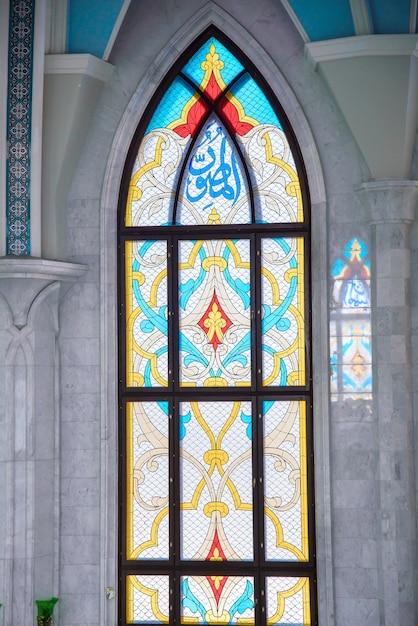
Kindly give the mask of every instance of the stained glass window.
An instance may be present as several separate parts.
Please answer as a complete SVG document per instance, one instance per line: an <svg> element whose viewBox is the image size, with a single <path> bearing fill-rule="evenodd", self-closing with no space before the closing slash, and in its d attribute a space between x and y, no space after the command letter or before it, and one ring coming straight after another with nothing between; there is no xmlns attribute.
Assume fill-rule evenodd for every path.
<svg viewBox="0 0 418 626"><path fill-rule="evenodd" d="M119 237L120 269L120 624L238 624L299 626L316 623L312 455L312 412L309 337L309 201L302 160L285 114L257 70L222 34L213 30L200 38L171 72L139 126L127 160L121 197Z"/></svg>
<svg viewBox="0 0 418 626"><path fill-rule="evenodd" d="M372 392L371 312L370 277L370 264L368 256L368 247L364 241L359 238L353 238L347 242L344 248L334 261L332 268L332 275L334 283L332 298L330 325L331 385L331 397L334 401L352 399L370 400Z"/></svg>

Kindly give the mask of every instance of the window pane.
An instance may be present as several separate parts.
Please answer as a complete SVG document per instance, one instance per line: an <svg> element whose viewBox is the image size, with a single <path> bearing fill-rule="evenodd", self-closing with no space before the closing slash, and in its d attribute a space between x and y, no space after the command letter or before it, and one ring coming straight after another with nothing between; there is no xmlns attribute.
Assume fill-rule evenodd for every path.
<svg viewBox="0 0 418 626"><path fill-rule="evenodd" d="M208 624L254 624L254 583L252 577L221 576L191 576L182 578L181 584L182 606L182 623L193 623L190 618L195 618L193 622Z"/></svg>
<svg viewBox="0 0 418 626"><path fill-rule="evenodd" d="M305 354L310 309L305 288L306 275L305 248L310 233L297 169L298 153L284 115L253 66L234 54L212 35L192 48L174 80L171 71L165 88L159 89L135 136L125 177L130 183L125 200L121 193L121 210L126 219L119 238L123 276L121 311L127 327L121 343L120 405L124 428L121 446L122 481L120 578L123 597L120 619L129 624L213 624L305 626L310 624L309 584L314 585L314 546L310 537L312 502L308 507L307 407L311 407L309 362ZM358 342L356 353L338 361L339 372L354 361L367 336L346 327L351 318L333 317L330 341L348 337ZM360 298L357 277L337 274L334 292L347 294L343 302ZM368 317L355 310L357 326Z"/></svg>
<svg viewBox="0 0 418 626"><path fill-rule="evenodd" d="M128 559L168 559L169 533L168 529L169 517L168 497L169 479L168 454L169 450L168 427L168 402L136 402L127 404L126 436L127 440L127 525L126 538Z"/></svg>
<svg viewBox="0 0 418 626"><path fill-rule="evenodd" d="M249 385L251 381L250 283L250 248L248 240L231 240L183 241L179 243L179 264L180 384L184 386L232 386Z"/></svg>
<svg viewBox="0 0 418 626"><path fill-rule="evenodd" d="M309 556L308 529L307 463L306 442L306 407L304 402L290 401L263 401L264 445L265 525L266 560L290 560L307 561Z"/></svg>
<svg viewBox="0 0 418 626"><path fill-rule="evenodd" d="M131 174L126 207L125 226L162 226L172 222L173 208L176 187L180 173L180 167L182 163L193 132L207 111L207 106L202 99L185 81L178 77L169 88L152 118L145 135L140 144Z"/></svg>
<svg viewBox="0 0 418 626"><path fill-rule="evenodd" d="M274 625L279 624L283 626L309 626L311 623L309 590L309 578L288 578L270 577L266 581L267 619L267 625Z"/></svg>
<svg viewBox="0 0 418 626"><path fill-rule="evenodd" d="M182 558L187 559L227 561L253 559L252 470L252 423L250 402L214 402L183 402L180 409L181 461L181 496Z"/></svg>
<svg viewBox="0 0 418 626"><path fill-rule="evenodd" d="M280 238L262 239L262 281L262 342L263 382L265 386L273 385L292 386L305 384L306 378L305 366L304 273L304 242L302 238Z"/></svg>
<svg viewBox="0 0 418 626"><path fill-rule="evenodd" d="M225 113L234 104L244 112L248 125L246 132L237 134L237 138L249 167L253 188L256 216L256 221L265 223L290 222L300 222L304 220L303 204L300 184L291 148L277 116L264 93L249 74L245 74L230 91L220 107Z"/></svg>
<svg viewBox="0 0 418 626"><path fill-rule="evenodd" d="M126 580L127 590L126 612L127 616L127 623L132 624L138 623L143 624L151 623L164 624L169 624L169 580L168 576L154 575L156 576L144 575L138 576L127 576Z"/></svg>
<svg viewBox="0 0 418 626"><path fill-rule="evenodd" d="M204 44L191 58L186 64L181 72L203 89L206 87L205 80L205 74L208 64L214 64L222 78L220 82L224 85L230 82L244 69L241 63L232 54L228 49L215 38L211 36ZM211 93L208 89L208 96Z"/></svg>
<svg viewBox="0 0 418 626"><path fill-rule="evenodd" d="M167 241L127 241L125 248L126 288L126 386L145 387L153 387L168 386L168 367L167 282Z"/></svg>
<svg viewBox="0 0 418 626"><path fill-rule="evenodd" d="M204 126L193 149L191 157L186 168L180 191L180 201L176 220L178 224L216 224L251 223L251 209L249 192L241 160L241 154L232 141L225 129L224 125L217 117L211 117Z"/></svg>

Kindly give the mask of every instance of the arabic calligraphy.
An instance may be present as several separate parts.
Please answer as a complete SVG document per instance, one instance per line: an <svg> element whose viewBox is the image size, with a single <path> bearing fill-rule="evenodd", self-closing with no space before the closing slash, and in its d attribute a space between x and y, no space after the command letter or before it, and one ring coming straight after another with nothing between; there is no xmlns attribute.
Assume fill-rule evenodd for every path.
<svg viewBox="0 0 418 626"><path fill-rule="evenodd" d="M369 298L363 281L354 276L353 279L348 280L345 288L343 298L343 302L344 306L349 307L366 307L370 306Z"/></svg>
<svg viewBox="0 0 418 626"><path fill-rule="evenodd" d="M240 178L233 147L228 140L222 127L217 120L213 120L207 126L201 142L197 145L196 150L192 156L189 165L189 173L186 184L186 197L190 202L195 203L203 199L208 200L203 209L208 209L213 203L209 200L222 197L233 205L239 197L241 189Z"/></svg>

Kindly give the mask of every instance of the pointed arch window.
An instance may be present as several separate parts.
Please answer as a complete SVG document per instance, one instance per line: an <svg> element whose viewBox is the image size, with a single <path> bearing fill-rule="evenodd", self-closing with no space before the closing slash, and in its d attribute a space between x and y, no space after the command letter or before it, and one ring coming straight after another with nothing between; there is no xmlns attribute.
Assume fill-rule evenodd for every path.
<svg viewBox="0 0 418 626"><path fill-rule="evenodd" d="M119 235L120 265L120 624L312 624L316 622L312 462L311 385L309 341L309 201L302 160L286 117L265 82L248 60L220 33L213 30L204 34L180 60L157 93L133 140L122 184Z"/></svg>
<svg viewBox="0 0 418 626"><path fill-rule="evenodd" d="M331 401L340 401L349 399L368 401L372 400L372 351L370 274L369 246L359 237L354 237L348 241L333 262L331 274L334 282L331 305L330 322Z"/></svg>

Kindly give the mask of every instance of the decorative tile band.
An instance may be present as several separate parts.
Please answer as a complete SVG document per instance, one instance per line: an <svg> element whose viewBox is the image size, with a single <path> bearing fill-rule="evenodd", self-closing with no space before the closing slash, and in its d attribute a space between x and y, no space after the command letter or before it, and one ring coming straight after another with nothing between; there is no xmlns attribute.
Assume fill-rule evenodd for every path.
<svg viewBox="0 0 418 626"><path fill-rule="evenodd" d="M6 244L7 255L25 256L30 255L30 154L32 75L34 15L35 0L10 0L9 41L8 82L8 109L7 124L8 156L6 177L7 191L7 202L6 217L7 221Z"/></svg>

